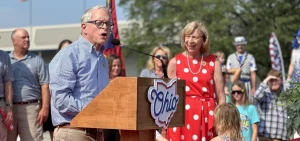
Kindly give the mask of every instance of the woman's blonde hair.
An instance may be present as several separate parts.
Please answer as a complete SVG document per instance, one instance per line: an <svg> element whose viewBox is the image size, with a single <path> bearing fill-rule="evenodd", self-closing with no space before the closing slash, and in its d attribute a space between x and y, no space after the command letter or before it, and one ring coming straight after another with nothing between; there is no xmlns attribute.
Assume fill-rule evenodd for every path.
<svg viewBox="0 0 300 141"><path fill-rule="evenodd" d="M192 34L194 31L198 29L198 30L201 35L202 32L203 36L202 35L203 39L203 43L200 49L200 53L205 53L209 52L210 48L209 37L208 31L204 24L198 21L194 21L192 22L187 24L182 31L181 36L181 47L185 49L186 51L187 49L185 45L185 36L188 35Z"/></svg>
<svg viewBox="0 0 300 141"><path fill-rule="evenodd" d="M167 56L168 57L167 61L166 66L168 66L169 61L171 58L171 53L169 48L164 46L158 46L154 48L153 49L150 54L154 56L158 50L162 50ZM155 63L154 62L154 58L150 56L147 62L147 68L150 70L154 70Z"/></svg>
<svg viewBox="0 0 300 141"><path fill-rule="evenodd" d="M225 135L229 136L232 140L233 141L242 141L243 139L241 135L240 114L235 105L234 105L230 103L225 103L216 107L215 111L214 112L215 124L216 130L218 135Z"/></svg>
<svg viewBox="0 0 300 141"><path fill-rule="evenodd" d="M251 102L248 97L248 93L247 91L244 83L240 81L238 81L234 83L233 82L232 87L235 86L236 86L240 87L243 93L242 95L242 99L244 102L244 107L246 107L250 105L251 103ZM233 95L231 93L231 97L232 103L236 105L236 101Z"/></svg>

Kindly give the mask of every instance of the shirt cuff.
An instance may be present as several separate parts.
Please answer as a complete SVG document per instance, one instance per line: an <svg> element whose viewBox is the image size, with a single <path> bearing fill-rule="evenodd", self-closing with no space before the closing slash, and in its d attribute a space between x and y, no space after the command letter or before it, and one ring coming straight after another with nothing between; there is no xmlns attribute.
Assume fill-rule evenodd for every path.
<svg viewBox="0 0 300 141"><path fill-rule="evenodd" d="M162 135L156 130L156 139L160 136Z"/></svg>

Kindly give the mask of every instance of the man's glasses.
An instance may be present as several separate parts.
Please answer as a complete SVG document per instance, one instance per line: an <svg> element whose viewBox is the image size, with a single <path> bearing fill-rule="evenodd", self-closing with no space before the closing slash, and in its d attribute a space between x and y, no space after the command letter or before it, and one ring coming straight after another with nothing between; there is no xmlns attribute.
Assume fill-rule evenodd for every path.
<svg viewBox="0 0 300 141"><path fill-rule="evenodd" d="M166 60L167 58L168 60L168 56L166 55L155 55L155 58L159 58L160 59L161 58Z"/></svg>
<svg viewBox="0 0 300 141"><path fill-rule="evenodd" d="M243 90L235 90L237 91L232 91L231 93L232 95L236 94L241 95L239 94L243 94Z"/></svg>
<svg viewBox="0 0 300 141"><path fill-rule="evenodd" d="M109 28L109 31L111 26L112 28L113 24L110 22L106 22L98 20L93 20L95 21L88 21L85 23L90 23L95 24L97 28L101 28L105 25L104 24Z"/></svg>
<svg viewBox="0 0 300 141"><path fill-rule="evenodd" d="M299 40L300 40L300 36L297 36L296 39Z"/></svg>

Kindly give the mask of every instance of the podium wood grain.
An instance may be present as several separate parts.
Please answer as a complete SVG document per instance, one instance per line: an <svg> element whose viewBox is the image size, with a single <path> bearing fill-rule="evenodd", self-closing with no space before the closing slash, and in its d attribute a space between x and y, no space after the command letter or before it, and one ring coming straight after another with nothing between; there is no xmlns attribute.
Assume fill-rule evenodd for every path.
<svg viewBox="0 0 300 141"><path fill-rule="evenodd" d="M112 129L129 130L134 130L133 132L125 131L125 133L135 133L135 136L152 132L154 137L154 130L159 128L155 123L155 122L151 115L150 108L150 103L147 98L147 93L150 86L153 86L153 79L149 78L129 77L118 77L111 81L109 85L92 100L71 122L71 126L75 127L92 128ZM177 93L179 96L179 102L177 106L177 110L174 115L168 127L175 127L184 126L185 94L185 81L179 80L177 82ZM169 79L162 79L165 81L169 81Z"/></svg>

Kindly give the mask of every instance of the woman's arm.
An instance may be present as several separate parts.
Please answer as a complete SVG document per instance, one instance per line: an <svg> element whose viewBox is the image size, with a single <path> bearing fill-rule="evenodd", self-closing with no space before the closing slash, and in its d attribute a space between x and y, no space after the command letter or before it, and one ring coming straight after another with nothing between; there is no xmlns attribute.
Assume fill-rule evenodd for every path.
<svg viewBox="0 0 300 141"><path fill-rule="evenodd" d="M175 57L171 59L168 65L167 71L169 79L170 78L171 79L175 77L176 77L176 58Z"/></svg>
<svg viewBox="0 0 300 141"><path fill-rule="evenodd" d="M224 85L222 74L221 65L220 61L217 59L216 58L215 63L214 75L215 87L216 91L218 100L218 103L219 105L225 103Z"/></svg>
<svg viewBox="0 0 300 141"><path fill-rule="evenodd" d="M232 76L230 81L233 83L234 83L240 79L241 72L241 68L236 68L236 69L233 75Z"/></svg>
<svg viewBox="0 0 300 141"><path fill-rule="evenodd" d="M291 57L292 55L290 62L289 68L288 71L288 75L287 80L290 80L291 78L292 72L293 74L294 66L294 60L293 62L294 58L293 60L294 54L294 50L293 48L291 55L292 53Z"/></svg>

